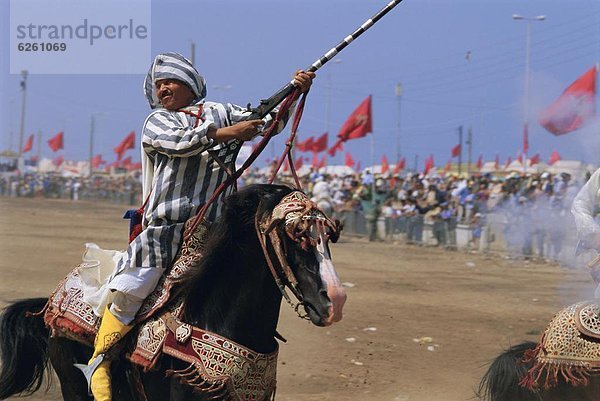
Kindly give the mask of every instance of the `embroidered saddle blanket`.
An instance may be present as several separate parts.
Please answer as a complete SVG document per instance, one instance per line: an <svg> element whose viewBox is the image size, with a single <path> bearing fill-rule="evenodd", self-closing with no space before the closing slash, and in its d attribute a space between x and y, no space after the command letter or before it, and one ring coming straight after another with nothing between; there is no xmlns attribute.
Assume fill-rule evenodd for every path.
<svg viewBox="0 0 600 401"><path fill-rule="evenodd" d="M137 315L136 320L138 326L136 346L129 358L146 369L152 368L158 359L166 334L165 321L156 313L168 304L167 309L173 316L180 317L183 307L182 302L178 300L171 300L171 295L180 277L199 261L204 253L204 248L208 235L209 226L205 223L198 225L195 232L183 243L175 260L168 272L161 278L156 288L144 302ZM44 315L45 324L50 329L53 336L65 337L92 346L100 323L100 318L94 314L92 307L83 300L83 292L79 270L85 267L84 262L72 270L59 284L50 297ZM191 224L188 220L184 235L185 239Z"/></svg>
<svg viewBox="0 0 600 401"><path fill-rule="evenodd" d="M212 399L218 399L234 401L261 401L273 398L276 387L276 376L278 348L268 354L261 354L217 334L181 322L167 312L161 316L167 327L166 339L163 346L163 353L184 361L190 364L187 368L176 371L167 371L168 375L177 378L180 382L189 386L196 392L208 395Z"/></svg>

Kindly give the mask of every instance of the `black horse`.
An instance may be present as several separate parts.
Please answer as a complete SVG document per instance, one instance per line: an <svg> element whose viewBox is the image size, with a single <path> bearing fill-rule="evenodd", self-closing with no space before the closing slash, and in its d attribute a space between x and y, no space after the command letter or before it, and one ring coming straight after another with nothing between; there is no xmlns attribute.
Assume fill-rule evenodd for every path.
<svg viewBox="0 0 600 401"><path fill-rule="evenodd" d="M287 186L255 185L242 190L225 199L222 213L211 229L206 252L200 263L191 270L178 290L184 297L186 307L182 321L221 335L257 352L267 354L277 349L276 332L282 294L269 268L259 237L256 222L268 217L283 198L293 191ZM15 394L31 394L45 384L44 375L50 361L59 378L64 401L89 400L85 378L72 364L86 362L92 353L90 348L64 338L50 337L41 317L26 317L24 312L39 310L48 300L40 298L16 302L5 308L0 325L0 400ZM287 230L285 220L273 227L285 250L285 258L298 282L297 291L302 299L301 305L314 325L326 326L340 319L345 295L336 277L331 265L327 242L329 233L334 241L337 233L314 229L317 224L293 235ZM205 400L205 395L192 392L190 388L176 380L165 376L167 370L182 370L189 364L163 356L158 370L140 374L148 400ZM128 361L113 362L113 400L138 399L131 383L132 370ZM275 260L273 244L266 246L267 253Z"/></svg>

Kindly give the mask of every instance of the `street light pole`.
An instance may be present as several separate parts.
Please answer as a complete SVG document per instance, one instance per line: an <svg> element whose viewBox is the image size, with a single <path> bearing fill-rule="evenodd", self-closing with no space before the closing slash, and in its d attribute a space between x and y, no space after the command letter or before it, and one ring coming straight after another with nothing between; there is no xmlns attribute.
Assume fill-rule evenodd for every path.
<svg viewBox="0 0 600 401"><path fill-rule="evenodd" d="M530 69L531 47L531 21L544 21L546 18L543 14L535 17L525 17L518 14L513 14L512 18L515 20L523 20L527 22L526 39L526 58L525 67L524 110L523 139L523 172L526 173L527 165L527 155L529 143L528 134L530 91Z"/></svg>
<svg viewBox="0 0 600 401"><path fill-rule="evenodd" d="M396 148L397 158L396 162L400 161L401 151L401 142L400 138L401 134L401 109L402 89L402 85L398 82L395 87L395 93L398 100L398 116L397 129Z"/></svg>

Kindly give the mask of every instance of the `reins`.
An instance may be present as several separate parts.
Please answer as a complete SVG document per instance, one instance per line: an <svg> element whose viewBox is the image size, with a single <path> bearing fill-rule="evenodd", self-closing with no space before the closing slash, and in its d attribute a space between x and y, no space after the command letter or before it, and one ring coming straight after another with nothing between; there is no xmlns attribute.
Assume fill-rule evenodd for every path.
<svg viewBox="0 0 600 401"><path fill-rule="evenodd" d="M276 284L287 303L293 308L300 318L309 319L308 315L300 313L300 307L305 304L303 295L297 286L298 282L293 271L286 258L287 250L286 243L280 237L279 229L292 240L300 245L304 250L308 251L310 246L316 247L322 233L326 238L325 243L330 239L336 243L341 229L339 222L332 220L323 213L314 202L307 198L303 192L298 190L286 195L267 218L260 220L258 212L255 217L255 229L267 264ZM314 223L317 227L318 235L316 239L307 233ZM269 249L269 240L279 266L279 270L276 267ZM294 303L287 292L285 287L288 287L299 303ZM304 221L310 221L302 230L298 230L299 225ZM329 228L333 234L327 233L325 228Z"/></svg>
<svg viewBox="0 0 600 401"><path fill-rule="evenodd" d="M300 89L297 88L284 99L272 123L255 149L240 168L232 172L228 169L224 169L228 174L227 179L217 187L208 200L193 218L185 235L183 240L188 240L193 234L203 219L210 207L227 188L233 185L235 186L237 180L242 174L256 159L265 148L276 130L283 116L289 111L291 107L301 94ZM305 92L295 112L290 139L286 144L286 149L279 161L276 169L271 179L270 184L274 179L275 175L279 169L285 158L291 156L291 149L293 141L296 135L296 130L299 124L306 98L308 92ZM300 188L300 184L292 164L290 157L291 168L298 188Z"/></svg>

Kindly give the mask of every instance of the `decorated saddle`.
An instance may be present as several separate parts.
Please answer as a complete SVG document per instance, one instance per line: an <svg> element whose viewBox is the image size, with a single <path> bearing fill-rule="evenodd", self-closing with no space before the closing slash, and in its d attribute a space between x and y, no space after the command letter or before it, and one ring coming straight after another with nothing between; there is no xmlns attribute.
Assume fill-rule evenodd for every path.
<svg viewBox="0 0 600 401"><path fill-rule="evenodd" d="M185 240L174 262L168 271L160 280L156 288L146 300L140 309L136 318L137 328L137 339L135 348L128 358L145 369L153 368L160 354L166 336L165 321L161 316L163 312L168 311L172 316L179 317L183 309L182 302L172 298L173 291L182 275L198 262L204 253L204 248L208 235L209 227L207 223L198 224L193 235L187 235L191 225L188 221L184 234ZM91 306L84 301L80 270L86 267L84 262L72 270L59 284L50 297L44 313L44 320L52 335L64 337L92 346L101 320L95 314Z"/></svg>
<svg viewBox="0 0 600 401"><path fill-rule="evenodd" d="M533 364L526 375L519 384L532 390L541 388L548 389L556 386L560 376L568 383L575 386L588 384L590 375L600 373L600 305L596 299L577 303L561 310L553 318L543 334L536 348L527 353L524 358L524 362Z"/></svg>

